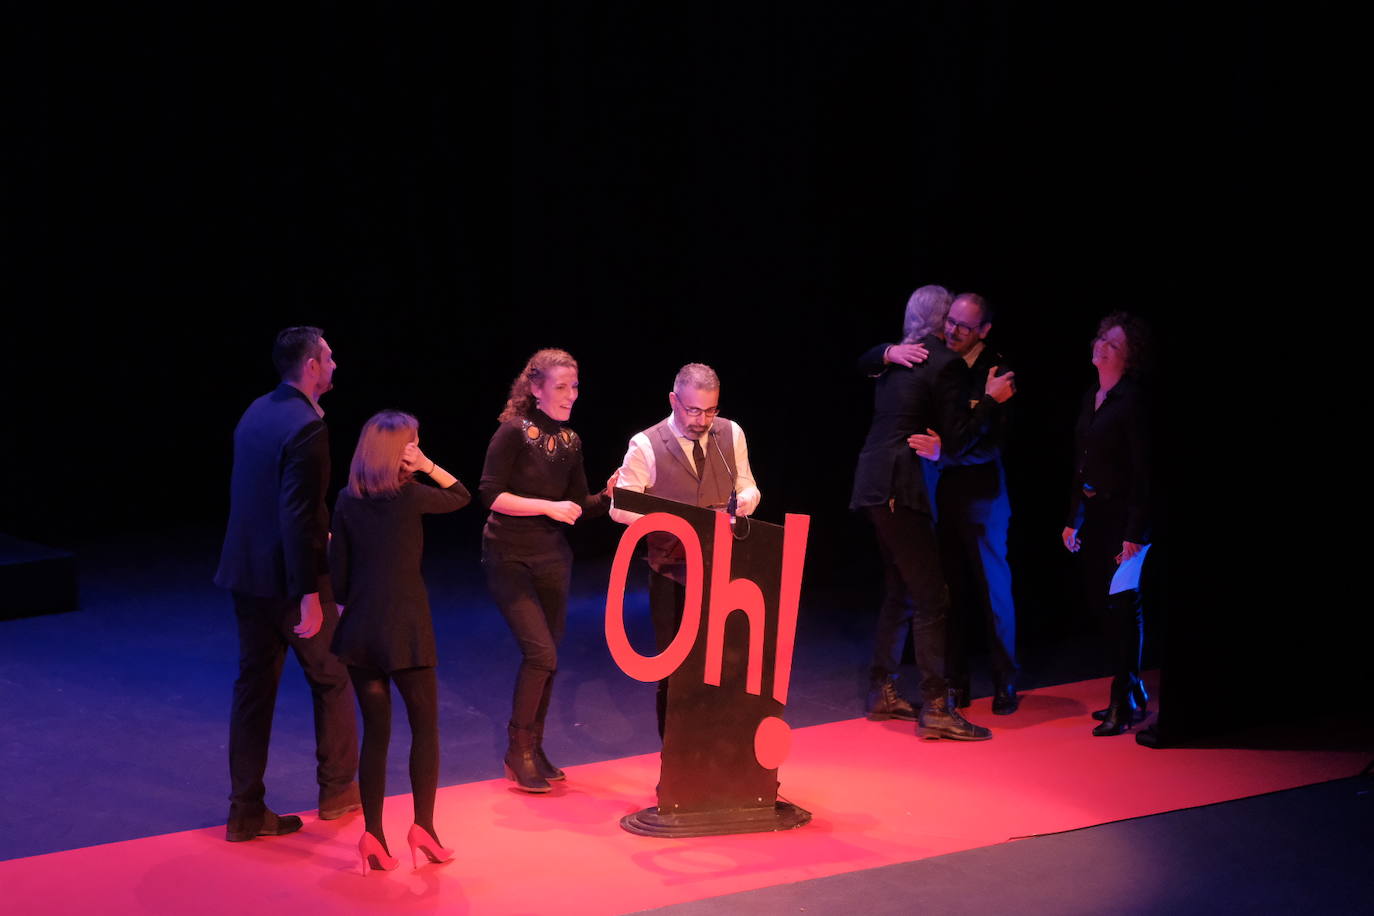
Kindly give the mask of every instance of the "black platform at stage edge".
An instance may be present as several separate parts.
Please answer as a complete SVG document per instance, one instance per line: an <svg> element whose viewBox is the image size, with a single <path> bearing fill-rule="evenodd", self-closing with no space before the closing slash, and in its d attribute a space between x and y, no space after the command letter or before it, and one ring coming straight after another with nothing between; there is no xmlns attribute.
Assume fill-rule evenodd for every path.
<svg viewBox="0 0 1374 916"><path fill-rule="evenodd" d="M701 613L688 655L670 675L657 805L621 818L621 827L634 834L662 837L687 837L776 831L796 828L810 821L810 812L778 799L778 767L765 768L756 757L755 737L764 719L781 719L784 703L774 696L779 682L790 678L795 606L785 627L782 622L785 527L743 518L730 530L718 526L720 512L617 488L615 507L640 514L665 513L687 522L700 540L702 565ZM762 597L761 619L750 625L748 615L727 607L718 686L708 682L706 665L716 536L719 529L731 531L729 580L750 579ZM748 692L747 676L751 647L762 664L758 693ZM807 519L801 516L801 540L803 551ZM785 630L782 659L778 655L779 638ZM759 622L763 632L753 632Z"/></svg>
<svg viewBox="0 0 1374 916"><path fill-rule="evenodd" d="M42 546L0 533L0 620L69 612L78 609L77 567L75 554L58 549Z"/></svg>

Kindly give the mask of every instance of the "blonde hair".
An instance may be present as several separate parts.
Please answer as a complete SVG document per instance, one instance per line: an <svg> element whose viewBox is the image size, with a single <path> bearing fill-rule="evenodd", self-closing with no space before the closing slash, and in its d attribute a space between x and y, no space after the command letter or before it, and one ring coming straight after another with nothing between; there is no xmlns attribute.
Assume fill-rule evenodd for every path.
<svg viewBox="0 0 1374 916"><path fill-rule="evenodd" d="M377 413L366 422L362 430L351 462L347 490L350 495L361 498L394 496L406 484L412 481L412 475L402 470L402 458L406 444L418 440L418 422L414 416L400 411L388 410Z"/></svg>
<svg viewBox="0 0 1374 916"><path fill-rule="evenodd" d="M532 384L541 381L556 367L566 367L576 370L578 365L575 359L566 351L554 348L546 348L538 351L530 357L521 373L513 381L507 402L498 420L503 423L520 417L529 416L537 404L532 391Z"/></svg>
<svg viewBox="0 0 1374 916"><path fill-rule="evenodd" d="M931 284L919 288L913 292L908 301L904 317L903 343L910 343L918 341L941 327L951 306L951 295L947 289L938 285Z"/></svg>

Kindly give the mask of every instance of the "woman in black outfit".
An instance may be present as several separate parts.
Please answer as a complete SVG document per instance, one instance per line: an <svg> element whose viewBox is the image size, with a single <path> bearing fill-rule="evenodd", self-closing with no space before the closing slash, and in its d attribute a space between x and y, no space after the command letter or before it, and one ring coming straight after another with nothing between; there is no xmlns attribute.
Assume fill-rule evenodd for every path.
<svg viewBox="0 0 1374 916"><path fill-rule="evenodd" d="M582 517L605 513L610 501L603 493L589 496L580 437L566 425L578 395L577 363L566 351L544 348L533 355L515 381L486 455L479 491L481 502L491 510L483 533L482 560L489 587L522 652L508 729L509 745L504 759L506 775L526 792L550 792L550 781L566 778L562 770L550 763L542 748L542 736L557 665L557 648L565 629L572 556L563 531Z"/></svg>
<svg viewBox="0 0 1374 916"><path fill-rule="evenodd" d="M366 827L359 841L360 871L395 869L398 860L390 855L382 825L387 753L391 729L391 682L395 683L404 702L412 733L409 764L415 819L407 838L415 866L422 851L432 862L447 861L454 853L440 845L433 821L439 762L435 639L421 567L423 544L422 514L457 511L471 500L463 484L424 455L418 445L418 423L412 415L388 410L373 416L364 426L352 460L348 485L337 497L329 551L331 575L341 616L331 650L347 664L364 721L358 778ZM413 480L416 472L425 473L438 487L422 485Z"/></svg>
<svg viewBox="0 0 1374 916"><path fill-rule="evenodd" d="M1148 698L1139 674L1144 629L1138 588L1108 594L1115 569L1149 544L1149 468L1146 403L1137 376L1146 356L1149 329L1140 318L1120 311L1102 319L1093 345L1092 361L1098 372L1098 385L1087 393L1076 427L1074 471L1067 524L1060 536L1067 550L1079 554L1087 604L1099 614L1113 666L1114 675L1109 706L1092 714L1102 722L1092 732L1099 736L1119 735L1144 718Z"/></svg>

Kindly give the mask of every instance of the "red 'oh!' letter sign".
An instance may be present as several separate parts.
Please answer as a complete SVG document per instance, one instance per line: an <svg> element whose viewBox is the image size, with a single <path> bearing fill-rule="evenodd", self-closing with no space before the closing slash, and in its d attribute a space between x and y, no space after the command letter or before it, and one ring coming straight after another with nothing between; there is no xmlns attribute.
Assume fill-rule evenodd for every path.
<svg viewBox="0 0 1374 916"><path fill-rule="evenodd" d="M663 511L643 515L630 525L620 541L613 562L607 598L605 628L608 646L614 660L628 676L644 682L655 682L671 675L690 653L700 628L705 580L703 553L700 538L687 520ZM667 532L681 540L687 564L686 591L681 625L667 649L655 656L642 656L630 644L624 623L624 592L633 550L639 541L651 532ZM746 691L757 696L762 693L765 599L757 584L748 578L730 578L733 541L727 515L718 512L715 522L705 664L705 683L717 686L721 684L725 623L731 612L742 611L749 619L749 649L746 676ZM803 515L787 515L785 520L772 697L785 705L789 688L803 568L810 518Z"/></svg>

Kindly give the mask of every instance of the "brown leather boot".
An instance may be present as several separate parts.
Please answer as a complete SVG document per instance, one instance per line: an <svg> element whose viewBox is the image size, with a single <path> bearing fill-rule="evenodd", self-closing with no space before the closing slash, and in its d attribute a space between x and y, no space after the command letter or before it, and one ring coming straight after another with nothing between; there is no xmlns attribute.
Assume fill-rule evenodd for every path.
<svg viewBox="0 0 1374 916"><path fill-rule="evenodd" d="M867 698L867 718L872 721L880 721L895 719L913 722L917 720L916 708L898 693L895 684L895 676L889 675L880 679L876 678L872 681Z"/></svg>
<svg viewBox="0 0 1374 916"><path fill-rule="evenodd" d="M548 793L552 788L548 781L540 772L535 760L535 743L532 729L509 723L508 728L509 744L504 760L506 777L516 782L520 790L532 793Z"/></svg>
<svg viewBox="0 0 1374 916"><path fill-rule="evenodd" d="M534 742L534 757L536 766L539 773L545 780L554 781L566 779L566 774L562 769L552 764L543 749L542 744L544 726L542 722L531 726Z"/></svg>
<svg viewBox="0 0 1374 916"><path fill-rule="evenodd" d="M976 741L990 739L992 735L989 729L972 724L962 716L954 706L949 696L942 696L926 702L920 712L917 730L917 737L931 739L947 738L954 740Z"/></svg>

